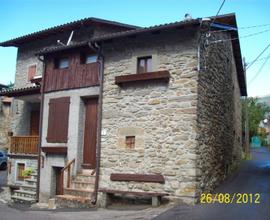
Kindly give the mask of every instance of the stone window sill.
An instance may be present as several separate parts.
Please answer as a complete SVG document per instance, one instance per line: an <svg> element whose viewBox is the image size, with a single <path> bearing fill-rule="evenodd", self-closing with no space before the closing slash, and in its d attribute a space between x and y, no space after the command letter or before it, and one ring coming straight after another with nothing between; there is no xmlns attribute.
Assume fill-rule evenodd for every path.
<svg viewBox="0 0 270 220"><path fill-rule="evenodd" d="M136 82L150 81L154 80L158 80L168 82L170 78L170 74L169 71L158 71L154 72L150 72L144 73L133 74L118 76L115 77L115 84L116 84L120 86L124 84Z"/></svg>

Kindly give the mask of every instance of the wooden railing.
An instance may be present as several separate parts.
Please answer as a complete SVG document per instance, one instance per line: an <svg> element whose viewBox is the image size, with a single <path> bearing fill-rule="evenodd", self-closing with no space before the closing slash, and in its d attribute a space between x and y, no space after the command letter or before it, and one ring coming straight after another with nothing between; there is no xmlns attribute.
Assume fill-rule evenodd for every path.
<svg viewBox="0 0 270 220"><path fill-rule="evenodd" d="M39 136L12 136L11 139L10 149L10 153L19 154L37 154L38 152L38 146Z"/></svg>
<svg viewBox="0 0 270 220"><path fill-rule="evenodd" d="M71 177L72 179L71 172L71 165L75 163L75 157L73 160L69 161L65 167L61 170L61 181L60 186L61 184L60 193L62 196L64 193L65 177L64 179L65 175L65 171L67 170L67 175L66 184L67 188L69 188L71 184Z"/></svg>

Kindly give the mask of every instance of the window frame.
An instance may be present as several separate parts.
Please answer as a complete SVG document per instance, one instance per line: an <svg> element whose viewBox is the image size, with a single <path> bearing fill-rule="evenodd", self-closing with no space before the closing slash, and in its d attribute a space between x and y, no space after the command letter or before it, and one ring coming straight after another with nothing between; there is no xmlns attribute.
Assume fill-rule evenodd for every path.
<svg viewBox="0 0 270 220"><path fill-rule="evenodd" d="M80 63L83 64L87 64L85 65L95 63L98 61L98 55L94 53L81 53L80 58ZM93 62L87 62L88 59L86 58L90 57L91 57L91 56L96 58L97 59Z"/></svg>
<svg viewBox="0 0 270 220"><path fill-rule="evenodd" d="M22 176L22 172L26 169L26 164L23 162L17 162L16 165L16 181L21 181L19 182L24 181L25 177ZM20 176L19 167L21 165L23 165L24 169L21 171L21 175Z"/></svg>
<svg viewBox="0 0 270 220"><path fill-rule="evenodd" d="M153 71L153 59L152 55L147 56L137 57L137 74L151 72ZM144 68L142 72L140 69L140 61L144 60L142 61L144 61L144 65L143 69ZM151 60L151 66L149 70L148 67L149 69L148 65L148 60Z"/></svg>
<svg viewBox="0 0 270 220"><path fill-rule="evenodd" d="M29 65L28 68L27 77L28 75L28 81L30 82L34 77L35 75L36 77L37 69L37 64L31 64L33 65Z"/></svg>
<svg viewBox="0 0 270 220"><path fill-rule="evenodd" d="M60 70L64 69L68 69L70 64L70 60L69 57L61 57L59 58L55 58L54 61L54 69L60 69ZM67 61L67 66L61 67L60 66L61 61L62 61L65 60Z"/></svg>
<svg viewBox="0 0 270 220"><path fill-rule="evenodd" d="M131 150L135 149L135 144L136 138L133 134L133 136L129 135L131 136L126 136L125 139L125 143L126 149Z"/></svg>

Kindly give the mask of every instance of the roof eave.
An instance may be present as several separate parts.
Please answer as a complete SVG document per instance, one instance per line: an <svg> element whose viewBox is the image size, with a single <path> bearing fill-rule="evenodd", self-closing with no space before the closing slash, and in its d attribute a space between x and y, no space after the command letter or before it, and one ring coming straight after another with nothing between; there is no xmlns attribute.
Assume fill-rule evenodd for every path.
<svg viewBox="0 0 270 220"><path fill-rule="evenodd" d="M0 41L0 46L5 47L7 47L12 46L17 47L26 42L31 40L31 38L37 37L43 35L48 35L55 34L55 32L59 32L65 30L71 30L74 28L78 27L83 24L89 24L87 25L94 24L101 24L113 26L117 27L126 28L127 30L134 29L138 29L142 27L122 23L113 21L90 17L90 18L81 19L79 20L60 25L49 28L19 37L7 41L1 42Z"/></svg>

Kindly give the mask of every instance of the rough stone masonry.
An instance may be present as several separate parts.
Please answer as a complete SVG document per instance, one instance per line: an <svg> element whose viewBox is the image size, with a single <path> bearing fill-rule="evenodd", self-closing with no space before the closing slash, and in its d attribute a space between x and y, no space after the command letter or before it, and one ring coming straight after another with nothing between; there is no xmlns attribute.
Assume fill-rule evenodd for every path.
<svg viewBox="0 0 270 220"><path fill-rule="evenodd" d="M234 136L241 138L240 109L240 94L233 57L231 43L213 46L206 60L207 68L198 72L198 29L190 28L156 35L141 36L134 39L116 40L112 43L104 46L104 54L106 58L104 66L104 89L102 129L106 129L106 135L102 135L101 150L100 187L118 190L164 192L170 193L170 199L175 199L190 203L194 203L202 191L210 191L223 180L228 171L241 152L241 140L235 142ZM141 56L152 56L153 71L168 70L171 77L169 83L159 82L148 82L125 85L120 87L114 83L115 76L127 75L136 73L136 59ZM165 184L155 183L121 182L111 182L110 173L162 174L165 178ZM126 136L135 136L135 145L134 149L127 148L125 142ZM200 60L201 66L205 60ZM207 52L201 50L202 55ZM226 33L223 37L228 37Z"/></svg>

